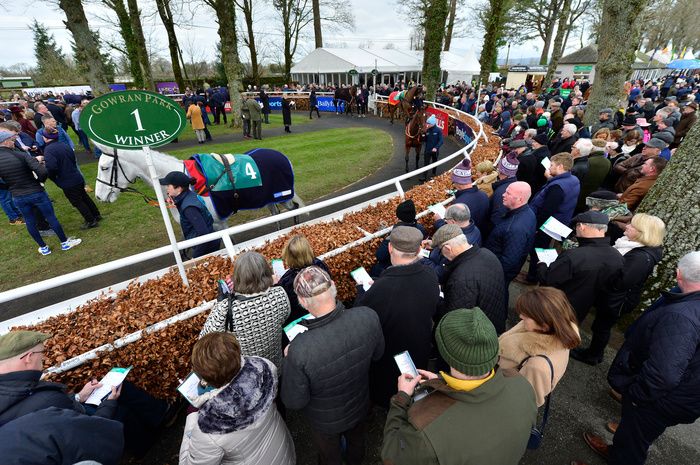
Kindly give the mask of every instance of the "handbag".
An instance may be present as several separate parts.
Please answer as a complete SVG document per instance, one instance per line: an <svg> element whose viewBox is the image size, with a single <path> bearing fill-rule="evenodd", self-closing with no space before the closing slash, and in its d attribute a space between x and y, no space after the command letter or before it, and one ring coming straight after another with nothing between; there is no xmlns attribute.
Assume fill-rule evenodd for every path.
<svg viewBox="0 0 700 465"><path fill-rule="evenodd" d="M546 395L545 406L542 422L540 426L535 426L531 428L530 437L527 445L527 449L534 450L539 448L544 436L544 430L547 423L553 386L554 370L551 360L545 355L536 355L537 357L541 357L545 359L550 367L552 388L547 396ZM530 358L529 356L521 363L520 367Z"/></svg>

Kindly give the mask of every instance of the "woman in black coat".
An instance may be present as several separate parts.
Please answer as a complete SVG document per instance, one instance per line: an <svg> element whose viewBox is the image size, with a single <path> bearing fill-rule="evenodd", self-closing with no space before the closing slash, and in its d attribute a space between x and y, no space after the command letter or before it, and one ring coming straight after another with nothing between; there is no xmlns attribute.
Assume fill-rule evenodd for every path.
<svg viewBox="0 0 700 465"><path fill-rule="evenodd" d="M657 263L661 260L663 252L662 242L666 232L665 225L661 218L641 213L635 215L625 229L624 236L617 240L613 247L623 255L624 262L622 276L613 286L604 304L597 308L596 316L592 326L592 338L591 345L585 349L576 349L571 352L571 356L575 359L591 365L596 365L602 362L605 348L610 338L611 329L621 315L628 313L635 309L640 302L643 286Z"/></svg>
<svg viewBox="0 0 700 465"><path fill-rule="evenodd" d="M282 109L283 123L285 127L285 132L291 133L290 127L292 123L291 112L291 105L294 105L294 101L290 102L287 98L283 96L281 104L282 105Z"/></svg>

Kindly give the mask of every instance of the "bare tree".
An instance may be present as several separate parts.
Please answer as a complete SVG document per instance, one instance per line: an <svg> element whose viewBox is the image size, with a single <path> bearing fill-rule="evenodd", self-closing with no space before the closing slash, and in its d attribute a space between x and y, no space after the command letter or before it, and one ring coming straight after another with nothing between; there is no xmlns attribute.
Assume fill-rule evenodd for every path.
<svg viewBox="0 0 700 465"><path fill-rule="evenodd" d="M321 23L320 0L312 0L313 19L314 27L315 48L323 48L322 28Z"/></svg>
<svg viewBox="0 0 700 465"><path fill-rule="evenodd" d="M134 36L137 54L143 77L144 85L145 89L154 90L155 88L151 73L149 57L146 45L146 40L143 31L141 20L141 13L136 0L127 0L127 6L133 34Z"/></svg>
<svg viewBox="0 0 700 465"><path fill-rule="evenodd" d="M107 79L105 72L99 47L94 34L90 30L81 0L59 0L58 4L60 8L65 14L67 19L64 23L73 36L75 44L76 53L87 68L87 78L93 92L98 95L108 92L109 90Z"/></svg>
<svg viewBox="0 0 700 465"><path fill-rule="evenodd" d="M102 3L116 14L119 33L123 41L123 48L113 43L109 43L110 47L124 54L128 60L129 66L129 71L132 77L133 82L136 87L141 88L145 86L138 53L136 41L132 30L131 21L129 14L123 0L102 0Z"/></svg>
<svg viewBox="0 0 700 465"><path fill-rule="evenodd" d="M503 26L508 11L512 5L512 0L489 0L485 8L478 12L478 17L483 25L485 31L482 49L479 60L480 66L480 82L484 84L488 82L489 75L496 63L498 52L498 47L503 31Z"/></svg>
<svg viewBox="0 0 700 465"><path fill-rule="evenodd" d="M253 0L233 0L243 13L247 34L243 40L249 51L251 67L251 78L255 85L259 85L260 81L259 64L254 31L253 12Z"/></svg>
<svg viewBox="0 0 700 465"><path fill-rule="evenodd" d="M447 0L428 0L424 16L424 23L425 37L423 53L422 76L422 80L426 89L427 95L432 95L438 89L441 79L441 53L443 44L445 24L448 16L448 5Z"/></svg>
<svg viewBox="0 0 700 465"><path fill-rule="evenodd" d="M550 83L562 54L564 46L564 38L571 26L567 21L570 13L572 0L564 0L558 18L557 31L555 39L552 47L553 51L551 60L550 60L544 80L545 85Z"/></svg>
<svg viewBox="0 0 700 465"><path fill-rule="evenodd" d="M174 78L182 92L185 88L185 83L180 63L180 56L181 52L175 30L175 21L171 6L172 0L155 0L158 12L167 34L171 65Z"/></svg>

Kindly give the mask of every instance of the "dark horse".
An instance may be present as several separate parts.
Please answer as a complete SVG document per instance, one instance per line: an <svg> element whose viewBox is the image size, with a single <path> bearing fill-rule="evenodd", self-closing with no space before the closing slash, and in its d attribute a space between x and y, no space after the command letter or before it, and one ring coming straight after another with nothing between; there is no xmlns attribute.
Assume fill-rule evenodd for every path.
<svg viewBox="0 0 700 465"><path fill-rule="evenodd" d="M426 114L424 109L422 108L417 110L411 119L406 125L405 130L405 169L407 173L409 170L409 157L411 149L415 149L416 159L415 163L416 169L418 169L422 143L425 133Z"/></svg>
<svg viewBox="0 0 700 465"><path fill-rule="evenodd" d="M341 100L345 102L345 114L350 113L350 115L353 115L353 107L356 102L357 88L356 84L348 88L337 88L335 91L333 100L336 112L338 115L338 102Z"/></svg>
<svg viewBox="0 0 700 465"><path fill-rule="evenodd" d="M390 121L392 125L393 124L395 112L399 106L405 117L407 123L412 114L413 99L417 96L417 91L421 90L422 86L415 86L405 91L403 98L397 104L392 104L390 100L388 103L388 109L390 116Z"/></svg>

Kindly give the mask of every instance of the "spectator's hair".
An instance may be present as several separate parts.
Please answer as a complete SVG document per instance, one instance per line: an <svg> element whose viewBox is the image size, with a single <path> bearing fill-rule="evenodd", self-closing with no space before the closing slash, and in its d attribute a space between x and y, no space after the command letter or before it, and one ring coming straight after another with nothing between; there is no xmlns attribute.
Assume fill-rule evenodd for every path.
<svg viewBox="0 0 700 465"><path fill-rule="evenodd" d="M664 170L668 163L668 161L660 156L656 156L651 158L652 162L653 165L657 174L659 174Z"/></svg>
<svg viewBox="0 0 700 465"><path fill-rule="evenodd" d="M575 142L574 146L578 149L582 156L587 156L591 153L593 146L591 139L584 138L580 138Z"/></svg>
<svg viewBox="0 0 700 465"><path fill-rule="evenodd" d="M608 140L616 141L620 139L622 136L622 132L620 129L610 130L610 136Z"/></svg>
<svg viewBox="0 0 700 465"><path fill-rule="evenodd" d="M205 335L195 343L192 351L191 360L192 367L197 376L214 388L222 387L231 381L239 372L242 364L240 344L232 333L224 332L213 332Z"/></svg>
<svg viewBox="0 0 700 465"><path fill-rule="evenodd" d="M570 171L573 166L573 158L569 152L562 152L552 156L549 161L553 164L558 164L562 166L566 171Z"/></svg>
<svg viewBox="0 0 700 465"><path fill-rule="evenodd" d="M530 128L532 129L527 129L524 133L525 136L530 136L528 137L533 138L537 135L537 131L538 130Z"/></svg>
<svg viewBox="0 0 700 465"><path fill-rule="evenodd" d="M571 134L572 136L576 134L577 132L577 128L574 124L570 123L568 123L563 125L562 129L565 130Z"/></svg>
<svg viewBox="0 0 700 465"><path fill-rule="evenodd" d="M664 118L668 117L672 112L670 108L666 107L663 107L656 112L656 115L664 115Z"/></svg>
<svg viewBox="0 0 700 465"><path fill-rule="evenodd" d="M552 287L543 286L532 289L521 294L516 301L515 308L518 314L532 319L540 326L548 327L546 334L550 334L557 338L565 348L572 349L580 345L581 339L576 329L577 321L574 311L565 294L560 290Z"/></svg>
<svg viewBox="0 0 700 465"><path fill-rule="evenodd" d="M694 251L686 254L679 260L678 269L684 280L693 283L700 283L700 251Z"/></svg>
<svg viewBox="0 0 700 465"><path fill-rule="evenodd" d="M0 123L0 129L6 129L10 131L17 132L17 133L21 132L21 126L19 122L13 120L11 121L7 121Z"/></svg>
<svg viewBox="0 0 700 465"><path fill-rule="evenodd" d="M34 103L33 107L36 112L38 112L39 107L42 105L44 105L44 103L40 101Z"/></svg>
<svg viewBox="0 0 700 465"><path fill-rule="evenodd" d="M631 220L631 225L639 232L639 236L635 240L646 246L653 247L657 247L661 245L666 234L666 230L665 223L658 217L651 215L642 213L638 213L633 216Z"/></svg>
<svg viewBox="0 0 700 465"><path fill-rule="evenodd" d="M526 110L527 114L531 114L535 115L536 113L536 109L537 109L535 105L529 105Z"/></svg>
<svg viewBox="0 0 700 465"><path fill-rule="evenodd" d="M623 142L624 143L634 140L636 140L638 143L643 139L639 137L639 132L637 131L629 131L625 136Z"/></svg>
<svg viewBox="0 0 700 465"><path fill-rule="evenodd" d="M590 228L595 229L599 231L606 232L608 229L608 225L589 223L582 222L578 224L584 225Z"/></svg>
<svg viewBox="0 0 700 465"><path fill-rule="evenodd" d="M265 291L273 284L271 267L260 253L251 251L242 254L235 259L234 268L232 279L235 292L245 294L257 294Z"/></svg>
<svg viewBox="0 0 700 465"><path fill-rule="evenodd" d="M610 136L611 132L609 128L601 128L593 135L593 139L601 139L608 140Z"/></svg>
<svg viewBox="0 0 700 465"><path fill-rule="evenodd" d="M44 123L49 120L55 119L53 115L51 114L47 114L49 115L43 115L41 118L42 123Z"/></svg>
<svg viewBox="0 0 700 465"><path fill-rule="evenodd" d="M673 127L674 125L674 119L669 117L665 117L667 118L663 118L661 122L667 127Z"/></svg>
<svg viewBox="0 0 700 465"><path fill-rule="evenodd" d="M282 258L287 266L292 269L300 269L312 265L315 257L313 250L309 242L305 236L299 234L291 237L285 244L282 253Z"/></svg>
<svg viewBox="0 0 700 465"><path fill-rule="evenodd" d="M446 209L445 215L445 219L451 219L458 223L462 223L467 222L471 220L471 215L469 207L465 204L457 203L450 206Z"/></svg>

